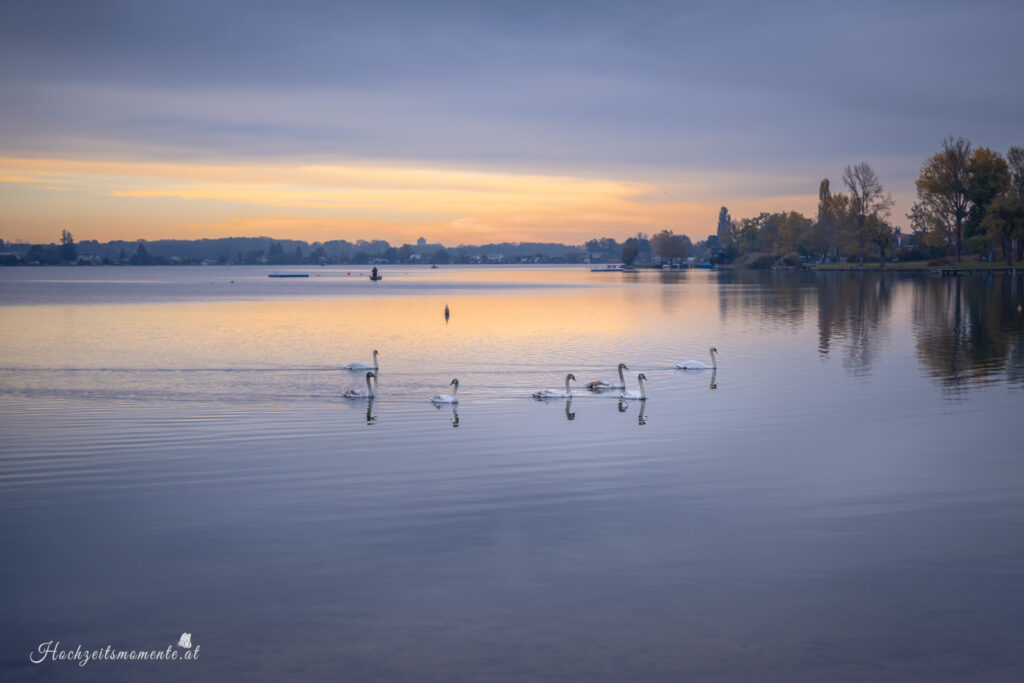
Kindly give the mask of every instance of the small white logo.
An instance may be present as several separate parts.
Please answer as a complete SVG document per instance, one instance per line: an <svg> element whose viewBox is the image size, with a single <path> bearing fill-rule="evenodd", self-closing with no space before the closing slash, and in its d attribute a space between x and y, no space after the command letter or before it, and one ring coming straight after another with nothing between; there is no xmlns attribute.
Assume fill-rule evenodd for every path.
<svg viewBox="0 0 1024 683"><path fill-rule="evenodd" d="M187 649L192 649L191 637L191 633L182 633L177 646Z"/></svg>

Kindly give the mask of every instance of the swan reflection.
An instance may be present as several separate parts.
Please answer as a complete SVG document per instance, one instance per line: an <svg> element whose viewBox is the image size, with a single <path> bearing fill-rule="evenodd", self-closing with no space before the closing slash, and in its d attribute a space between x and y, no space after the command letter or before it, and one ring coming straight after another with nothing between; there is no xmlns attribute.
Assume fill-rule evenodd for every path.
<svg viewBox="0 0 1024 683"><path fill-rule="evenodd" d="M368 398L366 405L366 424L371 425L375 424L377 420L377 416L373 412L374 398Z"/></svg>
<svg viewBox="0 0 1024 683"><path fill-rule="evenodd" d="M717 369L714 369L712 372L709 389L714 390L718 388L717 382L716 381Z"/></svg>
<svg viewBox="0 0 1024 683"><path fill-rule="evenodd" d="M458 402L454 403L450 403L452 413L451 424L453 428L459 428L460 420L458 412ZM434 408L439 412L444 404L440 403L433 403Z"/></svg>
<svg viewBox="0 0 1024 683"><path fill-rule="evenodd" d="M645 413L646 407L646 402L642 400L639 404L639 410L637 418L637 422L640 427L646 425L647 421ZM630 404L627 400L620 399L617 404L618 412L623 413L628 411Z"/></svg>
<svg viewBox="0 0 1024 683"><path fill-rule="evenodd" d="M576 415L575 411L571 411L572 403L572 398L570 397L565 403L565 416L568 422L574 420Z"/></svg>

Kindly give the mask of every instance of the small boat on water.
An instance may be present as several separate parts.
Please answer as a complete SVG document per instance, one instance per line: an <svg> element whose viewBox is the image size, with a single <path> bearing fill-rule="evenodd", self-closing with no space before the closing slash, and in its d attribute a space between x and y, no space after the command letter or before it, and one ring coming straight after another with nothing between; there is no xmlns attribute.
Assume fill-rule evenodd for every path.
<svg viewBox="0 0 1024 683"><path fill-rule="evenodd" d="M267 276L273 278L308 278L310 274L304 273L272 273Z"/></svg>
<svg viewBox="0 0 1024 683"><path fill-rule="evenodd" d="M378 268L374 267L369 278L372 281L377 281L382 280L382 276L378 274Z"/></svg>

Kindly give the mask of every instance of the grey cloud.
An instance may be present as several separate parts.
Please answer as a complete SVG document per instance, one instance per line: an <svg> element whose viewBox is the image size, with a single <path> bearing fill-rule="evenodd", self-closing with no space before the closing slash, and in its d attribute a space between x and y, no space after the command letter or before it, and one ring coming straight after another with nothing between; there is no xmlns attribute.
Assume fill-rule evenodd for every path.
<svg viewBox="0 0 1024 683"><path fill-rule="evenodd" d="M817 178L863 159L873 164L886 182L911 183L916 165L952 133L998 149L1024 142L1020 119L1024 98L1016 46L1024 9L1019 3L823 3L272 3L6 2L0 22L0 88L0 140L5 151L72 154L86 149L129 150L178 156L384 158L549 172L604 173L618 168L774 172Z"/></svg>

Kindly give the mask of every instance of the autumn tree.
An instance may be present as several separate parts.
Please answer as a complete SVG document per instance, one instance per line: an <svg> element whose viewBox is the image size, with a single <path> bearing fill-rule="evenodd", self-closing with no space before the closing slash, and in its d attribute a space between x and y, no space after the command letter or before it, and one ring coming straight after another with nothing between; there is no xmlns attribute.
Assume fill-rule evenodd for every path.
<svg viewBox="0 0 1024 683"><path fill-rule="evenodd" d="M668 230L663 230L653 236L650 240L653 251L655 255L663 258L685 258L688 252L689 240L685 235L677 235Z"/></svg>
<svg viewBox="0 0 1024 683"><path fill-rule="evenodd" d="M778 252L785 255L796 253L806 255L812 247L812 241L813 235L812 230L813 222L798 212L792 211L782 216L779 226L777 246Z"/></svg>
<svg viewBox="0 0 1024 683"><path fill-rule="evenodd" d="M892 244L894 232L892 226L876 215L870 215L865 221L864 232L864 236L867 241L875 245L879 251L879 268L884 268L886 258L887 248Z"/></svg>
<svg viewBox="0 0 1024 683"><path fill-rule="evenodd" d="M764 247L762 239L763 233L761 229L763 222L769 214L765 213L761 213L757 218L745 218L741 219L734 232L734 241L739 253L744 254L763 251Z"/></svg>
<svg viewBox="0 0 1024 683"><path fill-rule="evenodd" d="M768 252L777 254L782 251L780 244L781 227L785 214L777 213L763 213L758 217L759 231L759 240L762 250Z"/></svg>
<svg viewBox="0 0 1024 683"><path fill-rule="evenodd" d="M971 143L963 138L950 138L943 142L943 149L925 162L916 183L918 200L908 215L915 228L927 231L939 237L954 248L956 262L961 260L964 241L964 222L968 215L970 201L968 194L969 172L971 156Z"/></svg>
<svg viewBox="0 0 1024 683"><path fill-rule="evenodd" d="M865 242L870 241L868 218L880 220L888 216L893 203L891 196L884 193L883 188L874 170L866 163L861 163L851 167L846 167L842 178L849 192L850 209L856 223L854 236L858 247L858 262L863 263Z"/></svg>

